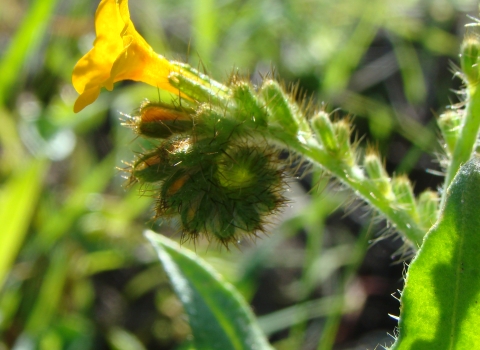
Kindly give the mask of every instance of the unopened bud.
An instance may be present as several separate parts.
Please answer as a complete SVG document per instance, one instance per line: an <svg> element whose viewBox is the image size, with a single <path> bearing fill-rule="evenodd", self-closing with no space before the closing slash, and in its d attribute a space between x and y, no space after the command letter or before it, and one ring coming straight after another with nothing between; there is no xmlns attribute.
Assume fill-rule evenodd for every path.
<svg viewBox="0 0 480 350"><path fill-rule="evenodd" d="M461 46L460 55L461 68L467 79L468 83L477 83L480 77L478 63L480 51L480 43L479 39L475 36L471 35L466 37L463 41Z"/></svg>
<svg viewBox="0 0 480 350"><path fill-rule="evenodd" d="M267 126L267 117L266 108L262 105L260 103L258 99L255 95L252 90L253 89L249 83L241 81L234 84L232 88L233 94L236 104L236 113L235 118L243 122L252 122L256 125L263 126Z"/></svg>
<svg viewBox="0 0 480 350"><path fill-rule="evenodd" d="M282 88L279 83L273 80L267 80L262 84L261 93L266 103L266 105L270 113L269 117L270 121L278 123L281 126L291 135L296 135L299 129L299 124L293 112L296 108L289 100L289 98Z"/></svg>
<svg viewBox="0 0 480 350"><path fill-rule="evenodd" d="M392 186L393 192L395 196L397 204L399 204L401 208L407 211L413 218L418 218L418 214L416 206L416 203L411 184L409 180L406 176L401 176L393 178L392 182Z"/></svg>
<svg viewBox="0 0 480 350"><path fill-rule="evenodd" d="M418 200L418 211L420 220L422 225L426 230L430 229L432 225L436 222L437 218L438 211L439 199L437 193L432 191L426 191L421 193Z"/></svg>
<svg viewBox="0 0 480 350"><path fill-rule="evenodd" d="M124 125L131 127L140 135L147 137L158 138L167 138L174 134L185 132L191 130L193 126L192 117L193 112L187 109L176 107L161 103L154 103L147 100L140 107L138 114L129 118Z"/></svg>
<svg viewBox="0 0 480 350"><path fill-rule="evenodd" d="M350 124L347 120L343 119L333 124L334 130L336 135L337 143L339 147L339 152L346 163L351 166L355 164L354 156L351 148L350 137L351 131Z"/></svg>
<svg viewBox="0 0 480 350"><path fill-rule="evenodd" d="M131 171L131 177L137 182L154 183L163 180L167 174L166 170L169 168L168 162L165 158L165 153L162 149L158 149L154 151L140 156L138 160L133 164Z"/></svg>
<svg viewBox="0 0 480 350"><path fill-rule="evenodd" d="M203 85L208 86L216 91L221 92L228 94L230 89L226 86L216 81L209 76L200 72L196 69L193 68L189 65L185 63L176 61L171 61L172 65L178 67L179 71L185 73L182 75L187 75L194 76L196 81L201 83Z"/></svg>
<svg viewBox="0 0 480 350"><path fill-rule="evenodd" d="M320 111L312 118L311 123L312 128L318 138L326 149L330 152L334 153L338 151L339 147L332 123L328 114L324 111Z"/></svg>
<svg viewBox="0 0 480 350"><path fill-rule="evenodd" d="M169 76L169 83L174 87L194 101L202 103L208 103L216 106L225 107L228 103L228 96L218 87L202 79L181 74L182 73L172 72Z"/></svg>
<svg viewBox="0 0 480 350"><path fill-rule="evenodd" d="M372 152L368 152L365 157L364 162L364 167L369 177L375 184L380 191L386 198L393 197L389 178L383 165L377 153Z"/></svg>
<svg viewBox="0 0 480 350"><path fill-rule="evenodd" d="M447 150L451 154L453 154L460 132L461 116L461 110L449 110L442 114L441 114L437 122L444 138Z"/></svg>

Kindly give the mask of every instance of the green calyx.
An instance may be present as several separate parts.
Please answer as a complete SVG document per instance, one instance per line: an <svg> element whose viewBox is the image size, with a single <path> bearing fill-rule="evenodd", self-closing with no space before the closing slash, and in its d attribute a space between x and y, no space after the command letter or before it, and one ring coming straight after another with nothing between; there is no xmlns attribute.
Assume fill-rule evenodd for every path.
<svg viewBox="0 0 480 350"><path fill-rule="evenodd" d="M188 153L189 157L202 160L196 165L191 164L187 167L180 164L166 180L161 183L157 211L157 216L177 217L181 224L183 234L185 238L195 238L201 234L215 238L223 244L237 241L241 235L263 230L265 222L265 217L276 211L285 201L282 195L284 181L276 153L253 146L232 144L224 153L214 154L205 154L201 157L194 151Z"/></svg>

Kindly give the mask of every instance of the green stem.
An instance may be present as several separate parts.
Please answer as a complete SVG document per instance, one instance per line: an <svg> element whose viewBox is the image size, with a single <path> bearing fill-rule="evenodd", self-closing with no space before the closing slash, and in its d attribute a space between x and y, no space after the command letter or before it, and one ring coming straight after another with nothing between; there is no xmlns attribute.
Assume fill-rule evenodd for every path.
<svg viewBox="0 0 480 350"><path fill-rule="evenodd" d="M366 178L363 172L357 165L351 166L347 165L343 161L331 156L328 152L319 145L314 138L310 138L307 144L301 142L285 132L276 128L270 127L269 133L271 138L280 141L316 165L327 170L344 184L351 188L354 192L366 202L375 208L386 217L388 221L392 223L394 228L402 233L410 241L412 248L417 249L421 245L425 232L419 225L415 219L405 210L399 207L393 202L382 195L369 179Z"/></svg>
<svg viewBox="0 0 480 350"><path fill-rule="evenodd" d="M447 189L461 165L469 160L474 149L480 125L480 89L478 89L474 86L469 86L467 89L468 94L464 120L460 133L447 173L444 184L440 208L442 208L445 202Z"/></svg>

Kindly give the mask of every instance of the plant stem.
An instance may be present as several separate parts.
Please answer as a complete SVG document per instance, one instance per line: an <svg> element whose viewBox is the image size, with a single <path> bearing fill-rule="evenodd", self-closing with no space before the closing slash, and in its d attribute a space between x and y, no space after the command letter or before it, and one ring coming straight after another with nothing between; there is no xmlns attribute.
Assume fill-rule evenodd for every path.
<svg viewBox="0 0 480 350"><path fill-rule="evenodd" d="M271 138L281 141L296 152L312 162L314 164L325 169L354 191L354 193L383 214L396 230L400 231L410 242L411 246L416 249L421 245L425 232L408 212L400 207L380 193L368 178L366 178L362 170L357 165L351 166L332 156L324 149L321 147L313 137L308 138L307 144L302 142L279 129L270 127L269 133Z"/></svg>
<svg viewBox="0 0 480 350"><path fill-rule="evenodd" d="M467 104L465 110L465 116L458 140L445 178L440 208L443 208L446 197L447 189L461 165L469 160L476 143L478 132L480 125L480 89L477 89L476 86L469 86L467 89L468 96L467 97Z"/></svg>

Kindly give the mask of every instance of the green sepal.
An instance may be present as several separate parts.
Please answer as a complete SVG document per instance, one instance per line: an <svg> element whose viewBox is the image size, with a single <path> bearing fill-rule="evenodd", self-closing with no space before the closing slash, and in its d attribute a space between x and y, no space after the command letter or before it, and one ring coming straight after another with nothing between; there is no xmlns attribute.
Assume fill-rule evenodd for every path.
<svg viewBox="0 0 480 350"><path fill-rule="evenodd" d="M186 71L191 74L197 77L199 82L203 85L208 86L218 92L221 92L225 94L229 94L229 88L226 86L213 79L209 76L200 72L196 69L193 68L188 64L176 61L170 61L173 65L178 67L182 70Z"/></svg>
<svg viewBox="0 0 480 350"><path fill-rule="evenodd" d="M366 154L364 161L364 166L366 171L368 175L371 179L376 180L388 177L381 161L377 154L372 152L370 152Z"/></svg>
<svg viewBox="0 0 480 350"><path fill-rule="evenodd" d="M172 168L194 168L203 164L211 159L213 155L219 152L218 147L211 144L209 139L194 140L197 137L183 136L167 139L167 141L161 145L169 153L169 163Z"/></svg>
<svg viewBox="0 0 480 350"><path fill-rule="evenodd" d="M238 146L227 151L228 156L226 155L220 159L217 172L218 181L225 190L229 197L235 204L239 219L244 225L238 223L237 226L248 232L253 227L257 227L261 226L261 221L256 218L270 214L281 206L284 201L282 194L284 184L283 173L279 166L278 155L276 151L266 148L247 146ZM254 210L258 215L249 213ZM239 205L245 206L239 209Z"/></svg>
<svg viewBox="0 0 480 350"><path fill-rule="evenodd" d="M237 120L244 122L250 122L256 127L266 128L268 121L268 117L266 107L259 100L253 90L253 87L247 82L240 81L233 84L232 89L233 97L236 103L235 116Z"/></svg>
<svg viewBox="0 0 480 350"><path fill-rule="evenodd" d="M369 177L385 198L389 199L393 198L392 188L391 186L390 179L378 155L374 152L371 151L366 154L363 164L366 171Z"/></svg>
<svg viewBox="0 0 480 350"><path fill-rule="evenodd" d="M333 126L335 133L339 149L338 153L344 163L345 163L349 166L353 166L355 163L355 158L352 149L350 140L351 132L351 128L350 123L346 120L341 120L334 123Z"/></svg>
<svg viewBox="0 0 480 350"><path fill-rule="evenodd" d="M234 144L219 153L205 152L209 138L193 144L192 151L182 155L183 161L172 167L174 169L161 185L160 194L157 209L157 215L174 217L178 215L184 238L195 238L200 234L205 234L216 239L225 245L238 239L242 234L253 234L257 231L262 231L267 216L275 212L285 201L282 193L284 185L283 172L279 169L277 152L269 149L250 145Z"/></svg>
<svg viewBox="0 0 480 350"><path fill-rule="evenodd" d="M461 68L469 84L476 84L479 80L479 66L478 66L480 50L480 41L476 35L471 35L464 38L462 43L460 51L460 58Z"/></svg>
<svg viewBox="0 0 480 350"><path fill-rule="evenodd" d="M212 150L212 152L216 151L217 153L222 151L232 142L239 139L244 139L250 136L251 132L251 126L235 118L231 118L224 115L209 105L205 104L198 109L196 119L195 134L198 140L208 139L208 143Z"/></svg>
<svg viewBox="0 0 480 350"><path fill-rule="evenodd" d="M449 110L441 114L437 121L438 124L445 142L448 153L453 154L458 139L460 134L461 125L462 117L461 115L462 111L458 110Z"/></svg>
<svg viewBox="0 0 480 350"><path fill-rule="evenodd" d="M260 91L265 101L269 114L269 122L273 122L283 127L289 134L296 135L299 129L299 124L293 112L296 108L289 100L290 98L284 91L278 82L271 80L266 80L263 84Z"/></svg>
<svg viewBox="0 0 480 350"><path fill-rule="evenodd" d="M332 123L328 114L328 113L321 111L314 115L311 121L311 126L317 137L319 138L325 149L332 153L338 153L339 147Z"/></svg>
<svg viewBox="0 0 480 350"><path fill-rule="evenodd" d="M191 99L199 103L207 103L219 107L224 107L228 105L229 100L229 96L214 86L200 78L197 79L186 76L176 72L172 72L169 76L169 83Z"/></svg>
<svg viewBox="0 0 480 350"><path fill-rule="evenodd" d="M395 196L396 202L401 208L409 213L413 218L418 219L418 214L417 207L411 183L406 176L400 176L392 178L392 189Z"/></svg>

